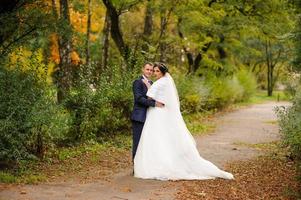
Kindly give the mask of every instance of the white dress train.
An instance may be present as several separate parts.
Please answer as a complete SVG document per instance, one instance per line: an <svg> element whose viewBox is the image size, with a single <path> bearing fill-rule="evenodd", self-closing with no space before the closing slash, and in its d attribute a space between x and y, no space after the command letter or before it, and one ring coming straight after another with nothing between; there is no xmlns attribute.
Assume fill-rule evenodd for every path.
<svg viewBox="0 0 301 200"><path fill-rule="evenodd" d="M177 91L173 79L167 72L164 76L155 82L148 91L147 96L152 98L165 104L164 108L152 107L148 109L146 119L140 140L134 161L134 176L138 178L148 179L169 180L184 180L207 179L221 178L228 179L233 179L233 175L220 169L210 162L202 158L197 150L195 141L186 126L181 114Z"/></svg>

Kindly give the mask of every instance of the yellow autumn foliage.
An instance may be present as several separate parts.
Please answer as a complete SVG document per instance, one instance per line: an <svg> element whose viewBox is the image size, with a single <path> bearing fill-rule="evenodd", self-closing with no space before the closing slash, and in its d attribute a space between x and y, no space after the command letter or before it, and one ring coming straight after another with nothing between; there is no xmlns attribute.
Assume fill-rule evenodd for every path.
<svg viewBox="0 0 301 200"><path fill-rule="evenodd" d="M39 49L33 52L25 48L21 47L20 48L16 50L9 55L9 64L7 65L8 69L12 70L17 68L24 72L29 71L34 71L39 79L42 80L46 81L48 83L52 83L52 77L51 77L55 67L55 63L50 62L46 65L44 61L43 50Z"/></svg>

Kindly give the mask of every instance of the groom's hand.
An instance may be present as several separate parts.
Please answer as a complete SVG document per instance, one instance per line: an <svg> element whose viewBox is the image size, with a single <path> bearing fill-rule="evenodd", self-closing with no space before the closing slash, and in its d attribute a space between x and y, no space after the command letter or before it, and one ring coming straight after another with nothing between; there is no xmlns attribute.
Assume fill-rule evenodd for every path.
<svg viewBox="0 0 301 200"><path fill-rule="evenodd" d="M155 104L156 107L162 107L160 108L164 107L164 104L160 102L156 101Z"/></svg>

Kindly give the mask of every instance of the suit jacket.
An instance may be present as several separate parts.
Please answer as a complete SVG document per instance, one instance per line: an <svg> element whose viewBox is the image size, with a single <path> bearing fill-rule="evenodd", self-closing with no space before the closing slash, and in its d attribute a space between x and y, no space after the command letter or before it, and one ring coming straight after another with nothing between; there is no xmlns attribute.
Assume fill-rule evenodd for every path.
<svg viewBox="0 0 301 200"><path fill-rule="evenodd" d="M131 116L131 120L141 122L145 122L147 109L150 106L155 107L155 100L149 99L148 99L146 95L147 91L148 90L146 86L143 82L143 80L142 82L143 76L140 76L138 79L133 82L133 88L134 100L134 104L133 111Z"/></svg>

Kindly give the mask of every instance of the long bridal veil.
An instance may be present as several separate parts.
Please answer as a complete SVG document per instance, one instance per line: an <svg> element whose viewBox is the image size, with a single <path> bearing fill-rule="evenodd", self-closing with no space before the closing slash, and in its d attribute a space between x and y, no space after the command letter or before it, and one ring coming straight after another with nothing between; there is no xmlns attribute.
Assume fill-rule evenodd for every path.
<svg viewBox="0 0 301 200"><path fill-rule="evenodd" d="M172 77L169 73L166 73L163 78L160 79L154 83L152 87L148 90L147 95L147 96L165 104L164 108L165 112L161 112L161 114L160 118L164 118L164 115L167 115L168 122L166 123L170 125L176 124L176 127L180 127L185 130L186 136L195 144L196 144L194 139L190 132L187 129L180 110L180 103L178 94L176 86L174 81ZM159 109L156 110L160 110L160 107ZM164 120L161 121L164 122Z"/></svg>

